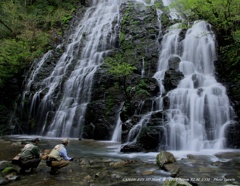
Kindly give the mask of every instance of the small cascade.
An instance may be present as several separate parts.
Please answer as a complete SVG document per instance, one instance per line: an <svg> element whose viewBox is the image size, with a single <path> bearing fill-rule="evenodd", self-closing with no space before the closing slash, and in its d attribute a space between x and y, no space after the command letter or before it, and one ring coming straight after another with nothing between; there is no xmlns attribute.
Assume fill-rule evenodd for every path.
<svg viewBox="0 0 240 186"><path fill-rule="evenodd" d="M182 15L178 13L175 9L171 8L170 9L170 15L172 20L176 20L177 19L181 20L182 19L183 20L182 16L180 16ZM173 1L174 0L162 0L164 6L166 7L170 5Z"/></svg>
<svg viewBox="0 0 240 186"><path fill-rule="evenodd" d="M122 108L123 108L124 102L121 104L120 103L120 107L119 112L117 117L117 121L112 137L111 141L117 142L121 142L122 126L122 122L120 116Z"/></svg>
<svg viewBox="0 0 240 186"><path fill-rule="evenodd" d="M28 78L28 79L24 80L27 81L23 94L22 99L22 104L24 103L25 95L25 94L29 92L32 85L36 77L39 73L39 72L41 69L41 68L47 59L52 55L52 51L51 50L49 51L45 54L44 54L40 60L41 61L37 61L37 65L34 61L34 64L33 62L31 67L30 69L31 73Z"/></svg>
<svg viewBox="0 0 240 186"><path fill-rule="evenodd" d="M128 135L127 142L128 143L136 142L140 133L141 130L149 120L151 116L152 112L148 112L150 113L145 114L137 124L133 126L133 127L130 131Z"/></svg>
<svg viewBox="0 0 240 186"><path fill-rule="evenodd" d="M144 56L142 59L142 64L141 77L143 78L145 74L145 67Z"/></svg>
<svg viewBox="0 0 240 186"><path fill-rule="evenodd" d="M165 93L165 89L162 83L162 82L164 79L166 70L168 70L168 59L175 54L179 53L180 51L179 38L179 34L181 31L181 24L177 23L170 27L167 32L163 37L161 46L162 50L160 55L159 58L158 67L158 71L155 73L154 78L158 80L160 88L161 94Z"/></svg>
<svg viewBox="0 0 240 186"><path fill-rule="evenodd" d="M117 120L117 123L113 133L111 141L117 142L121 142L121 138L122 128L122 124L121 126L122 122L120 118L120 112Z"/></svg>

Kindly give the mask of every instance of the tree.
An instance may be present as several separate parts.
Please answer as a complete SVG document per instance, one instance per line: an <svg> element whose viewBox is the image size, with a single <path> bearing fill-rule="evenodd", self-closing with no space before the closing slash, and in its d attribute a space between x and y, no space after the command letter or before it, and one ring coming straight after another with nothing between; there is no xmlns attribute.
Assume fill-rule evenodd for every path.
<svg viewBox="0 0 240 186"><path fill-rule="evenodd" d="M203 19L210 23L213 27L215 31L217 38L219 49L218 51L224 61L225 61L223 65L225 70L225 74L231 74L229 78L240 82L240 74L235 70L240 68L240 10L239 12L240 6L240 0L176 0L170 5L183 15L185 15L186 19L190 21L198 19Z"/></svg>
<svg viewBox="0 0 240 186"><path fill-rule="evenodd" d="M234 36L236 31L240 29L240 14L239 10L240 8L240 1L238 0L175 0L172 4L171 6L175 8L176 10L190 19L203 19L213 25L214 29L220 33L225 35L229 34L233 37Z"/></svg>
<svg viewBox="0 0 240 186"><path fill-rule="evenodd" d="M0 88L6 80L12 77L23 69L25 68L25 64L30 62L32 60L31 56L31 53L28 49L27 51L26 43L12 39L13 40L5 40L0 42L0 46L1 50L0 51ZM13 53L14 50L14 55Z"/></svg>

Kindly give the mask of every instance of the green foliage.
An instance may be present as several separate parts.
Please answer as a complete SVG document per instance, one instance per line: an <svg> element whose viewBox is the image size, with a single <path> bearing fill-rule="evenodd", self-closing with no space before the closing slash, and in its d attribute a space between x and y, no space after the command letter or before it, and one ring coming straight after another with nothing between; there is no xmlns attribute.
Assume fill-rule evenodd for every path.
<svg viewBox="0 0 240 186"><path fill-rule="evenodd" d="M148 86L144 80L142 78L139 83L135 88L136 94L139 95L150 95L146 89L148 88Z"/></svg>
<svg viewBox="0 0 240 186"><path fill-rule="evenodd" d="M67 25L69 22L73 17L72 15L64 15L62 18L62 23L65 25Z"/></svg>
<svg viewBox="0 0 240 186"><path fill-rule="evenodd" d="M203 19L212 24L214 28L218 31L223 31L227 33L233 34L236 30L240 29L239 20L240 15L239 11L240 5L240 1L238 0L175 0L172 4L171 6L181 13L185 15L191 19L191 18L196 19Z"/></svg>
<svg viewBox="0 0 240 186"><path fill-rule="evenodd" d="M121 24L125 26L125 24L129 23L131 19L130 15L127 13L123 16L122 22L121 20Z"/></svg>
<svg viewBox="0 0 240 186"><path fill-rule="evenodd" d="M125 39L125 34L121 32L120 33L120 43L123 43Z"/></svg>
<svg viewBox="0 0 240 186"><path fill-rule="evenodd" d="M108 69L107 73L110 74L114 75L114 76L119 78L128 76L129 75L133 73L133 69L134 70L137 68L133 66L126 62L127 61L126 57L122 54L117 54L113 57L109 57L105 59L105 64L107 65Z"/></svg>
<svg viewBox="0 0 240 186"><path fill-rule="evenodd" d="M238 72L235 70L240 68L240 24L240 1L238 0L176 0L170 5L179 12L184 15L190 20L203 19L210 23L213 27L216 32L218 42L219 46L219 51L223 59L227 61L225 66L227 74L231 74L228 78L240 81L240 77Z"/></svg>
<svg viewBox="0 0 240 186"><path fill-rule="evenodd" d="M24 63L29 62L33 59L31 54L30 49L26 43L22 41L17 41L14 39L9 39L7 40L2 40L0 43L0 87L5 81L5 80L11 77L15 74L19 72L19 70L20 70L25 67Z"/></svg>
<svg viewBox="0 0 240 186"><path fill-rule="evenodd" d="M29 63L50 49L50 43L55 43L55 38L58 34L62 34L70 21L79 1L77 0L44 0L40 1L24 0L1 0L0 3L0 88L6 80L12 77L19 72Z"/></svg>
<svg viewBox="0 0 240 186"><path fill-rule="evenodd" d="M237 30L233 32L233 37L235 42L240 43L240 30Z"/></svg>
<svg viewBox="0 0 240 186"><path fill-rule="evenodd" d="M143 89L147 88L147 84L146 83L142 78L136 88L137 89Z"/></svg>
<svg viewBox="0 0 240 186"><path fill-rule="evenodd" d="M113 75L114 77L118 78L118 84L121 90L122 89L124 91L125 95L129 100L130 96L127 85L127 77L131 74L132 74L136 67L135 67L130 64L129 63L127 58L126 55L122 54L123 53L119 53L117 54L116 54L112 57L107 57L105 60L105 64L107 67L107 72L109 75Z"/></svg>
<svg viewBox="0 0 240 186"><path fill-rule="evenodd" d="M162 1L156 1L153 6L158 9L162 9L163 8L163 4Z"/></svg>

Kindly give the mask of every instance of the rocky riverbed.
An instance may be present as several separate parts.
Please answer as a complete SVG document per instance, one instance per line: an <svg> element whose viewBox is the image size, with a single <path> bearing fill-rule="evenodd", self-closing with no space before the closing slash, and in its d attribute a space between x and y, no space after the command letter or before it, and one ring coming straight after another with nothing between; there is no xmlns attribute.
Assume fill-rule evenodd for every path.
<svg viewBox="0 0 240 186"><path fill-rule="evenodd" d="M140 185L148 186L163 185L165 180L173 180L188 181L191 185L210 186L221 186L240 185L240 151L228 151L219 153L212 155L189 154L180 158L176 155L177 162L171 164L173 171L177 166L180 170L175 177L171 177L171 173L160 169L155 161L147 161L135 156L121 156L115 157L107 155L105 156L99 154L97 149L101 147L102 143L98 143L94 141L84 140L80 141L76 141L69 145L75 148L69 149L69 155L74 155L75 160L68 165L67 167L60 169L60 173L56 175L50 175L49 170L50 168L45 165L45 161L43 159L34 173L27 173L23 175L19 175L18 173L11 173L15 176L15 180L2 182L2 184L6 184L10 186L18 186L22 185L27 186L38 186L42 185L51 186L94 186L127 185L131 186ZM13 166L10 162L13 157L18 153L26 141L18 141L0 140L0 146L1 150L0 157L0 161L8 162L9 166ZM53 146L48 140L43 140L39 146L41 150L43 150ZM95 155L82 152L88 150L82 148L90 148L90 144L97 152ZM4 175L0 180L4 180ZM81 151L78 157L78 151ZM14 168L18 170L18 166Z"/></svg>

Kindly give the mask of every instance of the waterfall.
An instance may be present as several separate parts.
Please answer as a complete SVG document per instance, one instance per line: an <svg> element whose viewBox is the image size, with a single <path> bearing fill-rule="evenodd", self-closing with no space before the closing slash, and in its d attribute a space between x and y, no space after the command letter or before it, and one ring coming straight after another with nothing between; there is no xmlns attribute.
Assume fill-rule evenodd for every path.
<svg viewBox="0 0 240 186"><path fill-rule="evenodd" d="M182 30L182 23L177 23L169 27L164 34L162 31L161 16L164 12L157 10L156 12L159 19L159 31L157 41L161 40L158 59L157 70L153 77L157 80L160 88L159 96L151 99L152 106L149 110L143 109L145 102L144 100L134 112L142 119L137 120L128 134L127 143L137 143L139 135L143 128L152 122L152 117L155 113L155 122L152 127L161 128L164 133L161 137L165 138L162 147L171 150L198 150L210 148L215 149L224 148L225 137L224 130L231 121L231 114L230 106L225 87L216 80L214 75L215 71L213 63L216 59L215 37L209 24L204 21L196 21L186 32ZM30 105L30 113L38 123L38 134L51 137L76 137L81 138L85 121L85 115L87 107L91 100L93 80L95 74L103 63L103 57L107 55L114 47L115 42L118 35L116 28L119 18L119 11L122 0L94 0L91 7L87 9L83 17L67 40L63 53L58 60L47 78L43 79L35 88L35 94L29 95ZM166 71L170 70L169 58L178 58L180 62L178 66L175 70L182 74L183 78L179 80L178 86L170 91L164 85ZM31 89L35 80L37 75L47 59L52 55L52 50L40 60L37 67L33 70L25 89L23 100L28 93L31 94ZM121 139L121 122L119 113L115 129L111 140L119 142ZM141 77L147 77L147 73L145 73L145 66L147 66L147 58L142 57L141 66L142 64ZM157 0L131 0L151 7ZM177 14L170 12L171 18L181 20ZM163 0L164 6L168 6L172 0ZM168 99L169 104L165 105L164 100Z"/></svg>
<svg viewBox="0 0 240 186"><path fill-rule="evenodd" d="M178 23L170 27L167 32L163 37L163 39L161 45L162 50L160 55L159 56L158 67L158 71L154 74L154 78L158 80L160 88L161 94L162 95L165 91L164 87L162 83L162 82L164 79L165 72L168 68L168 60L172 54L177 54L179 50L179 41L178 43L179 38L179 34L181 31L180 27L182 26Z"/></svg>
<svg viewBox="0 0 240 186"><path fill-rule="evenodd" d="M122 126L122 122L120 118L120 113L119 113L116 126L113 133L111 141L117 142L121 142L121 136L122 128L121 130Z"/></svg>
<svg viewBox="0 0 240 186"><path fill-rule="evenodd" d="M32 102L31 107L37 109L35 116L40 119L43 126L39 133L42 135L56 137L64 136L73 137L81 137L83 125L84 125L84 117L87 106L90 101L94 74L102 63L103 61L103 56L107 54L114 46L114 42L117 36L114 27L118 21L119 9L121 1L117 0L108 0L100 1L94 0L92 6L87 9L83 17L75 29L74 33L70 35L66 48L49 77L43 80L39 89L32 97ZM37 101L39 106L36 108L35 103ZM50 119L51 120L50 124L46 121ZM60 96L61 100L57 100ZM39 95L45 95L42 97Z"/></svg>
<svg viewBox="0 0 240 186"><path fill-rule="evenodd" d="M117 142L121 142L122 126L122 122L120 116L121 112L123 108L124 102L120 104L120 108L118 112L117 121L112 137L111 141Z"/></svg>
<svg viewBox="0 0 240 186"><path fill-rule="evenodd" d="M224 130L231 121L231 107L227 96L225 87L215 79L214 62L217 58L216 55L215 36L210 25L204 21L195 21L191 27L186 32L183 39L182 34L181 23L177 23L171 26L162 37L161 46L158 63L158 69L153 77L158 81L160 88L160 95L156 100L158 108L151 111L144 115L140 121L132 127L129 132L127 140L129 144L136 142L142 128L146 126L144 121L149 120L151 114L159 112L164 110L167 114L167 118L163 125L166 139L165 148L169 150L189 150L198 151L204 149L220 149L225 147L225 139ZM169 68L169 59L173 57L180 59L178 68L174 70L182 72L183 76L177 87L167 93L164 86L165 74ZM167 97L169 101L169 106L164 109L163 101L163 97ZM164 5L169 5L171 1L164 1Z"/></svg>
<svg viewBox="0 0 240 186"><path fill-rule="evenodd" d="M230 122L230 107L228 97L227 97L225 88L221 84L217 82L214 76L214 68L213 63L216 59L215 38L211 30L211 26L207 23L203 21L196 21L193 25L186 33L185 38L182 42L183 51L182 53L172 52L171 55L179 55L181 59L179 66L179 70L184 74L184 78L180 82L177 88L169 92L168 95L170 102L170 107L168 113L168 120L166 127L168 130L168 148L175 150L198 150L210 148L224 147L224 133L220 131L225 125ZM175 48L179 47L180 43L176 43ZM163 59L159 62L162 63Z"/></svg>

